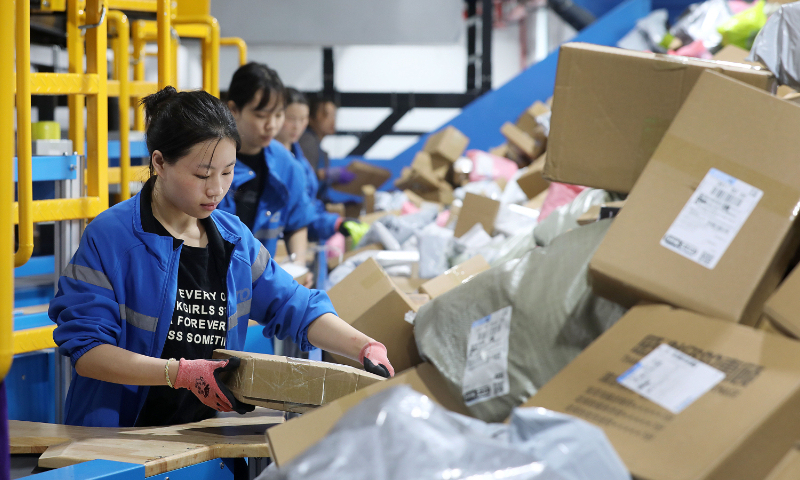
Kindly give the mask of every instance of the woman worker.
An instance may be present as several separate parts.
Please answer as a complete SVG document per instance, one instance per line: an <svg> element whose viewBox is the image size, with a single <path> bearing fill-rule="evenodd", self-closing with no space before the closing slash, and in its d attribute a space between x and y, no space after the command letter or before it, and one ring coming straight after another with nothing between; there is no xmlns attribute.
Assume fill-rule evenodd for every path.
<svg viewBox="0 0 800 480"><path fill-rule="evenodd" d="M138 195L101 213L86 228L78 249L59 279L58 291L49 308L49 317L58 325L52 334L61 354L70 356L74 368L65 410L67 425L124 427L166 425L198 421L213 416L216 411L246 411L215 378L221 371L236 368L239 359L210 360L214 348L242 349L249 319L255 319L277 338L289 337L306 348L312 345L359 360L372 372L394 375L384 347L338 318L326 294L300 286L272 260L266 249L236 217L216 209L230 187L240 141L233 118L223 102L202 91L177 93L171 86L143 99L147 120L146 141L150 155L151 177Z"/></svg>

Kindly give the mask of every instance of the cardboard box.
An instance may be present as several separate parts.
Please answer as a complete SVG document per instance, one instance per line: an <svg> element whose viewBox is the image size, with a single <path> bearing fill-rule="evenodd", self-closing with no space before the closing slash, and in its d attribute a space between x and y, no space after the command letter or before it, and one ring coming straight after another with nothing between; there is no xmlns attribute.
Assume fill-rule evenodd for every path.
<svg viewBox="0 0 800 480"><path fill-rule="evenodd" d="M373 384L384 381L383 377L352 367L311 360L264 354L219 349L214 351L213 358L224 359L234 355L242 360L239 368L223 380L236 398L245 403L285 411L301 413L336 400Z"/></svg>
<svg viewBox="0 0 800 480"><path fill-rule="evenodd" d="M690 58L661 55L579 43L569 43L561 47L557 73L545 176L552 181L582 185L626 193L630 191L701 73L709 67L769 92L774 91L776 83L772 74L766 71Z"/></svg>
<svg viewBox="0 0 800 480"><path fill-rule="evenodd" d="M800 202L800 164L796 160L800 139L796 131L800 121L800 108L728 77L712 72L704 72L670 127L591 262L590 267L595 292L626 305L645 299L689 309L711 316L753 325L760 315L765 301L778 285L799 243L798 227L794 221L796 205ZM741 128L740 117L744 111L752 121L746 130Z"/></svg>
<svg viewBox="0 0 800 480"><path fill-rule="evenodd" d="M749 55L750 52L735 45L727 45L713 55L712 59L715 61L719 61L745 64L755 66L763 67L764 66L757 62L750 62L745 60Z"/></svg>
<svg viewBox="0 0 800 480"><path fill-rule="evenodd" d="M537 101L523 112L517 120L516 124L520 129L529 134L532 138L537 138L540 134L544 134L544 130L536 117L550 113L550 107L539 101Z"/></svg>
<svg viewBox="0 0 800 480"><path fill-rule="evenodd" d="M795 444L772 471L768 475L765 480L795 480L800 479L800 444Z"/></svg>
<svg viewBox="0 0 800 480"><path fill-rule="evenodd" d="M548 194L549 189L542 192L535 197L524 204L524 207L540 211Z"/></svg>
<svg viewBox="0 0 800 480"><path fill-rule="evenodd" d="M642 480L750 480L764 478L797 439L800 424L800 343L743 326L660 305L635 307L540 389L525 405L546 408L574 415L601 427L635 479ZM675 414L618 383L618 378L663 342L693 358L679 367L703 362L722 372L722 380L695 400L687 399L685 409ZM679 396L687 386L678 378L665 375L662 382L675 380L679 387L664 388L664 393ZM644 375L638 370L639 380L655 385L660 381L655 374ZM669 368L676 366L673 356L661 364Z"/></svg>
<svg viewBox="0 0 800 480"><path fill-rule="evenodd" d="M507 158L509 153L508 150L508 144L504 143L504 144L500 145L489 150L489 153L497 156Z"/></svg>
<svg viewBox="0 0 800 480"><path fill-rule="evenodd" d="M353 256L368 250L384 250L383 245L379 243L373 243L346 252L342 255L336 257L328 258L327 262L328 264L328 268L331 270L335 268L345 261Z"/></svg>
<svg viewBox="0 0 800 480"><path fill-rule="evenodd" d="M366 214L374 213L375 209L374 207L375 201L375 196L376 190L373 185L366 185L362 187L363 203L363 209Z"/></svg>
<svg viewBox="0 0 800 480"><path fill-rule="evenodd" d="M412 297L412 294L416 294L419 290L420 286L426 282L426 279L421 279L415 276L408 277L402 276L391 276L389 277L396 286L407 295L412 302L419 305L419 302Z"/></svg>
<svg viewBox="0 0 800 480"><path fill-rule="evenodd" d="M448 126L428 138L423 148L424 151L434 156L439 156L454 163L463 153L466 149L469 143L469 138L453 126Z"/></svg>
<svg viewBox="0 0 800 480"><path fill-rule="evenodd" d="M415 156L410 167L415 170L428 172L438 179L444 179L452 162L438 155L431 155L430 153L423 151L419 151Z"/></svg>
<svg viewBox="0 0 800 480"><path fill-rule="evenodd" d="M413 326L404 319L408 312L416 313L418 306L401 290L395 285L383 269L374 259L370 258L327 292L339 316L358 330L387 346L389 360L397 373L417 365L421 362L413 334ZM347 358L332 354L333 359L339 363L359 367L358 363Z"/></svg>
<svg viewBox="0 0 800 480"><path fill-rule="evenodd" d="M406 384L416 391L425 395L433 401L450 410L468 416L468 412L460 399L456 398L448 391L444 380L434 366L428 363L424 363L414 368L406 371L388 380L372 385L320 408L284 423L270 428L265 432L270 445L271 456L278 466L284 465L321 440L344 414L363 400L385 389Z"/></svg>
<svg viewBox="0 0 800 480"><path fill-rule="evenodd" d="M341 217L345 217L345 205L342 203L329 203L325 205L326 211L337 214Z"/></svg>
<svg viewBox="0 0 800 480"><path fill-rule="evenodd" d="M495 220L500 207L500 202L481 195L478 195L468 192L465 196L462 206L459 213L454 232L454 237L459 238L477 223L481 223L484 229L489 235L493 234Z"/></svg>
<svg viewBox="0 0 800 480"><path fill-rule="evenodd" d="M486 261L481 255L477 255L456 266L451 268L441 275L427 281L419 287L420 292L429 295L431 299L435 298L460 285L469 281L478 274L489 269L490 265Z"/></svg>
<svg viewBox="0 0 800 480"><path fill-rule="evenodd" d="M764 306L764 313L769 320L777 327L786 332L795 338L800 338L800 268L796 267L773 294L769 297Z"/></svg>
<svg viewBox="0 0 800 480"><path fill-rule="evenodd" d="M527 171L518 178L517 183L529 199L533 199L542 192L547 190L549 188L550 182L543 177L544 166L546 161L546 153L527 167Z"/></svg>
<svg viewBox="0 0 800 480"><path fill-rule="evenodd" d="M501 128L501 132L507 140L510 145L516 148L527 157L531 160L539 158L544 152L547 145L547 138L542 130L539 136L533 137L511 122L506 122Z"/></svg>
<svg viewBox="0 0 800 480"><path fill-rule="evenodd" d="M350 182L346 184L333 185L332 188L338 191L354 195L362 195L362 187L366 185L371 185L378 188L389 179L392 175L389 170L364 162L358 160L354 160L347 166L347 170L355 174L355 178Z"/></svg>

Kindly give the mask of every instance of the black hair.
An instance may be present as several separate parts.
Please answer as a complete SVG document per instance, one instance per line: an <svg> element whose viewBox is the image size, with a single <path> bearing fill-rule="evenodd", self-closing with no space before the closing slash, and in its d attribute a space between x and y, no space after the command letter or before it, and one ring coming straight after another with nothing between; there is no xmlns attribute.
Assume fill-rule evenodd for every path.
<svg viewBox="0 0 800 480"><path fill-rule="evenodd" d="M260 110L269 104L273 94L280 100L283 98L285 88L277 72L269 67L265 64L255 62L251 62L242 66L234 73L229 87L227 96L228 100L233 101L239 109L243 109L255 96L261 90L262 96L255 110Z"/></svg>
<svg viewBox="0 0 800 480"><path fill-rule="evenodd" d="M219 99L204 91L191 91L177 92L174 87L168 86L163 89L142 99L140 103L144 106L146 121L146 144L151 157L150 166L150 174L152 178L154 172L152 157L154 151L160 151L166 162L171 164L187 154L193 146L208 140L229 138L235 142L237 151L242 146L234 118L225 104Z"/></svg>
<svg viewBox="0 0 800 480"><path fill-rule="evenodd" d="M308 106L309 103L306 97L303 93L296 89L291 87L286 87L284 94L284 106L287 107L293 104L300 104Z"/></svg>
<svg viewBox="0 0 800 480"><path fill-rule="evenodd" d="M338 108L338 104L334 98L330 96L322 94L320 94L311 97L309 103L309 112L310 118L314 119L317 113L324 104L330 103Z"/></svg>

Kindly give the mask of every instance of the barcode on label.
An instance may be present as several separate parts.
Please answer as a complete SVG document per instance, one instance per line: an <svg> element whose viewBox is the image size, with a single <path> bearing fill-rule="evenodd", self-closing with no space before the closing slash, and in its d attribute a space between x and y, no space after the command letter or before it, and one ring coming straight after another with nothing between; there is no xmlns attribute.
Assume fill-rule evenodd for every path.
<svg viewBox="0 0 800 480"><path fill-rule="evenodd" d="M742 198L739 196L731 194L717 187L712 189L711 195L724 203L734 205L738 207L742 205Z"/></svg>

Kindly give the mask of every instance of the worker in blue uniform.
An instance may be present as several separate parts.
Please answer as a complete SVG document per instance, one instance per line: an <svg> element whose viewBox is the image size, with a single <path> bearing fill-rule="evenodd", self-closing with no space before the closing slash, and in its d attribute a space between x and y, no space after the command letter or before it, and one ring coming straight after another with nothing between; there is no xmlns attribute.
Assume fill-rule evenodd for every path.
<svg viewBox="0 0 800 480"><path fill-rule="evenodd" d="M304 266L308 242L307 227L317 216L317 211L307 193L305 175L291 154L275 137L283 121L284 109L284 86L276 72L263 64L251 62L239 68L233 75L229 89L227 105L235 120L241 140L241 147L237 153L237 162L230 191L219 207L225 211L236 214L242 221L265 246L271 255L275 255L278 238L284 238L288 253L294 257L297 264Z"/></svg>
<svg viewBox="0 0 800 480"><path fill-rule="evenodd" d="M150 156L151 177L138 195L101 213L86 228L78 249L59 279L58 291L49 308L49 316L57 325L52 335L60 353L71 358L74 369L65 407L66 424L115 427L166 425L198 421L213 416L216 411L246 411L252 408L238 403L219 380L220 373L237 368L240 359L210 360L214 348L241 349L245 340L249 318L265 325L265 332L278 338L289 337L306 349L315 346L360 360L368 370L388 376L394 375L384 347L337 317L326 293L300 286L272 260L267 250L236 217L216 209L231 185L239 140L234 120L225 104L203 91L181 92L169 87L143 99L147 121L146 141Z"/></svg>
<svg viewBox="0 0 800 480"><path fill-rule="evenodd" d="M317 216L308 226L309 241L324 241L331 237L335 232L340 230L345 219L335 213L327 212L323 202L317 198L319 183L316 173L306 158L298 141L303 134L308 124L309 118L309 106L306 97L295 88L286 88L284 98L285 112L282 127L275 137L292 153L305 175L307 193L314 203ZM347 235L347 231L342 233Z"/></svg>

